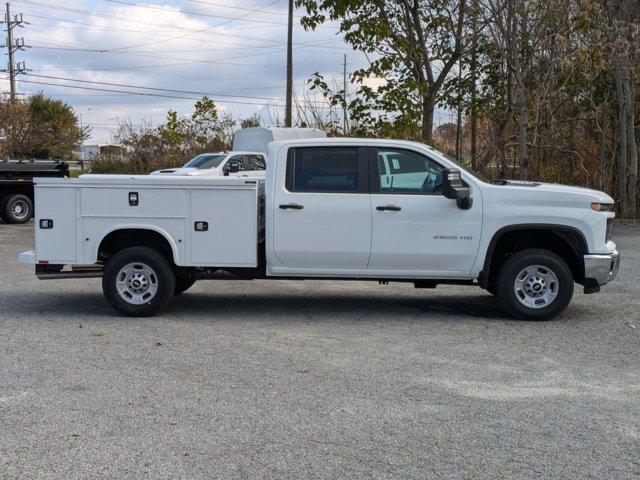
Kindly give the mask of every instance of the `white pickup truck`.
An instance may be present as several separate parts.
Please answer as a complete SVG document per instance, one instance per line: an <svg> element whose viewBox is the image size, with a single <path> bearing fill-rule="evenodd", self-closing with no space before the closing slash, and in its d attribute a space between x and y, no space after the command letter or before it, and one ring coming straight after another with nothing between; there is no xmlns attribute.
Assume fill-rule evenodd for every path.
<svg viewBox="0 0 640 480"><path fill-rule="evenodd" d="M234 176L243 177L247 176L256 177L264 177L266 166L266 155L260 152L247 151L233 151L231 152L203 153L193 158L182 167L170 168L163 169L151 172L151 175L174 175L199 176L203 175L214 176Z"/></svg>
<svg viewBox="0 0 640 480"><path fill-rule="evenodd" d="M36 250L20 253L21 262L34 264L38 278L102 277L104 296L117 311L130 317L157 314L175 295L184 291L199 279L349 279L412 283L418 288L433 288L440 284L478 285L498 297L509 314L526 319L550 319L563 311L572 298L575 282L583 286L585 293L594 293L617 275L620 257L612 240L613 199L604 193L584 188L516 181L487 182L424 144L403 141L329 138L271 142L266 179L161 176L85 175L75 179L42 178L36 180Z"/></svg>

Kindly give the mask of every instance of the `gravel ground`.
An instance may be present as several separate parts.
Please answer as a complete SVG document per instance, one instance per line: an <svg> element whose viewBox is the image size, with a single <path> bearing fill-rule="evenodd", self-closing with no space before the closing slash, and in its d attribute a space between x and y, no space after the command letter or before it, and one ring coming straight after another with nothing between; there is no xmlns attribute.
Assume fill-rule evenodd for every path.
<svg viewBox="0 0 640 480"><path fill-rule="evenodd" d="M33 225L0 225L0 478L173 478L457 478L640 479L640 226L617 226L614 235L623 256L619 278L600 294L587 296L578 291L564 316L550 322L523 322L505 318L493 297L473 287L439 287L435 290L417 290L407 285L380 285L376 283L304 281L200 282L157 318L135 320L115 316L102 297L99 280L38 281L29 266L17 264L16 253L33 247Z"/></svg>

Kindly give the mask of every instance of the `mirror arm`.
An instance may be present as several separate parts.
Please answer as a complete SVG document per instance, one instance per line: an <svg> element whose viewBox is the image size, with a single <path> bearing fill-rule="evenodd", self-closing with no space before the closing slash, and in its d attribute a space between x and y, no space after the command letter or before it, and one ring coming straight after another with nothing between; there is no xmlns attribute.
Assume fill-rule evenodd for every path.
<svg viewBox="0 0 640 480"><path fill-rule="evenodd" d="M467 210L471 208L473 204L473 198L469 196L464 198L457 199L456 204L457 202L457 207L460 209Z"/></svg>

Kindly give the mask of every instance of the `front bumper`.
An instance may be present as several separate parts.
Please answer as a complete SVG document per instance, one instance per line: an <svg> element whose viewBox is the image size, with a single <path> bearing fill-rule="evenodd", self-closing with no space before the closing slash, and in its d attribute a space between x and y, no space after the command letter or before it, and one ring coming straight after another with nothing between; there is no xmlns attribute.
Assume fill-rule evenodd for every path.
<svg viewBox="0 0 640 480"><path fill-rule="evenodd" d="M611 254L589 254L584 256L585 288L588 285L593 287L603 285L613 280L618 273L620 256L618 251L614 250Z"/></svg>

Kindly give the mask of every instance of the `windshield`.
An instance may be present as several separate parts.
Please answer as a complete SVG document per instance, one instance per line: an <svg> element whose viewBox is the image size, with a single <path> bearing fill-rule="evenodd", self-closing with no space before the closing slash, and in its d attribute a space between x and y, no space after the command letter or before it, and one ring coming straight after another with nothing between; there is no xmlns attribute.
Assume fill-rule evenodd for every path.
<svg viewBox="0 0 640 480"><path fill-rule="evenodd" d="M208 169L215 168L219 166L226 156L225 154L202 154L195 157L183 166L186 167L201 169Z"/></svg>
<svg viewBox="0 0 640 480"><path fill-rule="evenodd" d="M472 169L468 166L463 165L458 162L451 156L439 150L432 149L432 151L436 151L440 155L445 158L458 167L463 170L470 174L479 180L486 183L491 183L491 181L482 175Z"/></svg>

